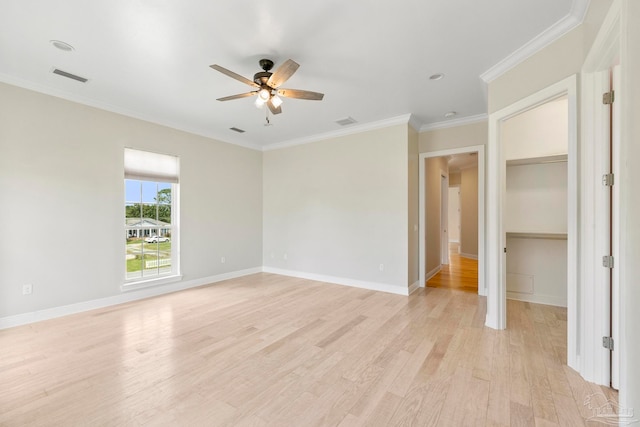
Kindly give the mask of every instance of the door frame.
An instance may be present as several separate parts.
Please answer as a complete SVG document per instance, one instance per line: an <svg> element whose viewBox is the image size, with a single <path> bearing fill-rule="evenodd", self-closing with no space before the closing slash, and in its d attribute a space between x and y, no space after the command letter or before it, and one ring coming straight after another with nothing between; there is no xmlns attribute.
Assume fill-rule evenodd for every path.
<svg viewBox="0 0 640 427"><path fill-rule="evenodd" d="M485 264L485 151L485 145L476 145L452 149L442 150L431 152L420 153L419 158L419 282L421 287L425 287L426 271L426 211L425 206L426 194L425 182L426 172L426 159L429 158L477 152L478 154L478 295L486 296Z"/></svg>
<svg viewBox="0 0 640 427"><path fill-rule="evenodd" d="M620 263L615 263L611 280L613 295L598 282L605 275L603 267L598 268L595 275L593 265L601 266L601 257L605 254L602 247L602 235L610 225L604 223L609 214L596 202L602 199L599 191L601 187L592 183L599 182L602 165L598 160L605 147L601 135L608 132L608 121L603 120L601 99L603 87L602 73L611 69L619 63L621 52L620 34L621 30L621 1L614 1L588 54L581 71L581 109L582 113L581 142L582 202L581 253L581 329L592 332L580 334L580 357L577 369L586 380L607 386L611 383L620 388L624 387L618 370L611 372L611 368L621 367L620 355L625 344L622 340L625 325L621 322L622 308L620 292ZM616 181L612 189L613 193L612 217L613 225L610 253L617 262L624 259L622 240L624 236L620 233L622 205L619 182L621 164L620 117L622 113L621 107L624 94L619 76L614 76L616 99L613 105L617 113L612 124L618 137L613 139L612 168ZM610 352L602 347L601 337L609 335L609 323L613 323L614 352ZM608 311L610 298L614 312Z"/></svg>
<svg viewBox="0 0 640 427"><path fill-rule="evenodd" d="M489 117L487 196L487 309L486 326L496 329L503 329L507 328L506 319L506 233L503 217L506 188L506 165L501 138L501 126L506 120L560 97L567 96L568 102L568 189L567 211L568 216L567 237L567 327L568 344L567 353L569 367L575 367L577 354L577 279L578 267L577 250L578 212L577 123L577 75L572 75L513 104L493 113Z"/></svg>

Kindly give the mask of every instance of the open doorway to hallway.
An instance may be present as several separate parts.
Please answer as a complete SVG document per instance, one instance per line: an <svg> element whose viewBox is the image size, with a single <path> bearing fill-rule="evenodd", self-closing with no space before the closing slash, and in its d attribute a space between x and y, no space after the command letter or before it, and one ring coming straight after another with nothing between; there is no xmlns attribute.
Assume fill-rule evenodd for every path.
<svg viewBox="0 0 640 427"><path fill-rule="evenodd" d="M434 267L433 262L437 258L427 252L426 262L428 271L426 286L449 288L478 293L478 159L477 152L469 152L427 159L426 190L427 210L427 248L436 248L436 240L439 240L442 262ZM441 169L442 184L439 190L435 184L435 171ZM435 223L439 221L441 231L439 237L435 232ZM436 213L436 204L440 207L439 219L434 214L429 218L429 213Z"/></svg>
<svg viewBox="0 0 640 427"><path fill-rule="evenodd" d="M447 251L449 242L445 241L444 250L442 243L443 229L450 228L448 222L442 228L441 217L448 221L448 213L441 212L442 194L449 195L442 188L442 176L446 176L449 187L459 185L461 189L461 200L460 205L461 215L460 224L461 232L459 237L460 251L455 251L454 257L460 256L477 260L477 293L482 296L486 295L485 267L485 182L484 144L451 149L421 153L419 167L419 268L420 286L425 288L428 280L434 277L445 266L452 264L442 264L442 250ZM473 176L475 196L464 198L463 182ZM466 158L474 162L472 175L471 168L460 167L458 176L454 161ZM465 231L476 229L472 241L464 239ZM474 211L475 215L466 221L464 212ZM471 201L471 208L465 206L465 200ZM475 250L468 250L469 246Z"/></svg>

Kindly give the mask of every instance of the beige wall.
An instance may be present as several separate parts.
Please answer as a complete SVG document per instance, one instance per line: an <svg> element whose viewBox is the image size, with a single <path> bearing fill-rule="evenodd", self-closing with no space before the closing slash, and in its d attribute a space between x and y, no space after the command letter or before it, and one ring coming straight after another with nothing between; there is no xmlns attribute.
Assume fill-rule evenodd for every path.
<svg viewBox="0 0 640 427"><path fill-rule="evenodd" d="M490 83L488 87L488 110L490 114L510 105L569 76L580 72L589 49L595 38L603 20L613 0L595 0L590 3L588 12L583 23L574 29Z"/></svg>
<svg viewBox="0 0 640 427"><path fill-rule="evenodd" d="M525 159L568 154L568 100L566 96L560 99L551 101L506 120L501 127L502 132L501 136L503 144L505 160Z"/></svg>
<svg viewBox="0 0 640 427"><path fill-rule="evenodd" d="M449 186L459 186L461 183L461 173L459 172L450 172L449 177Z"/></svg>
<svg viewBox="0 0 640 427"><path fill-rule="evenodd" d="M5 84L0 84L0 193L3 209L0 227L0 318L120 295L124 277L124 147L177 155L180 159L180 247L183 282L261 266L262 212L262 153L127 117ZM33 293L26 298L21 291L23 284L33 284ZM226 258L226 264L219 263L222 256Z"/></svg>
<svg viewBox="0 0 640 427"><path fill-rule="evenodd" d="M407 229L408 237L408 284L410 286L419 281L419 243L418 239L419 207L419 173L418 132L408 125L408 231Z"/></svg>
<svg viewBox="0 0 640 427"><path fill-rule="evenodd" d="M426 249L425 270L427 275L440 266L441 256L441 235L440 231L441 209L441 179L442 173L448 176L448 166L446 157L425 158L425 202L426 226L425 234L426 238L425 251Z"/></svg>
<svg viewBox="0 0 640 427"><path fill-rule="evenodd" d="M460 253L464 256L478 257L478 167L461 170L461 240Z"/></svg>
<svg viewBox="0 0 640 427"><path fill-rule="evenodd" d="M409 169L407 124L340 137L303 145L264 152L264 242L263 247L264 265L273 269L367 282L406 291L408 282L409 216L409 199L408 176L415 173ZM384 265L383 271L378 267Z"/></svg>
<svg viewBox="0 0 640 427"><path fill-rule="evenodd" d="M483 121L471 124L427 131L419 133L419 149L420 153L430 152L471 146L478 145L486 145L488 138L488 121Z"/></svg>

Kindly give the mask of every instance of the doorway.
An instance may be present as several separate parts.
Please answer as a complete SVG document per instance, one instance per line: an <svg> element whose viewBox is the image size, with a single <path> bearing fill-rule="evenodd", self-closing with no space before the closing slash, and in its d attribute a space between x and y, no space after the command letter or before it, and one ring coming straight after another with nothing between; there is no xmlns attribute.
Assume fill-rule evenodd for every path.
<svg viewBox="0 0 640 427"><path fill-rule="evenodd" d="M578 354L577 327L577 273L578 269L577 254L578 205L577 186L578 180L577 157L577 80L575 75L565 79L490 115L489 120L488 173L487 190L487 281L488 285L487 312L487 326L496 329L506 329L506 308L507 290L506 277L507 225L505 221L506 195L506 170L505 147L503 139L504 124L510 119L565 95L567 99L567 217L566 235L567 244L567 364L575 369Z"/></svg>
<svg viewBox="0 0 640 427"><path fill-rule="evenodd" d="M485 147L482 145L420 154L419 171L419 227L420 231L419 248L420 286L425 287L428 278L437 274L442 264L438 264L436 271L429 263L431 268L427 268L427 259L433 257L435 250L438 261L442 258L436 253L442 251L441 239L434 248L433 244L428 245L429 230L435 226L437 231L441 221L435 216L449 217L443 215L439 205L436 214L428 213L427 190L427 178L430 171L438 180L436 186L438 193L442 192L441 170L447 170L446 174L451 184L448 166L434 168L433 162L427 162L437 158L446 158L447 163L452 156L460 155L469 157L472 153L477 161L477 171L475 179L477 183L477 194L475 198L477 217L474 224L477 231L475 235L477 250L477 273L477 294L486 296L486 290L484 268L485 240L484 235L485 231L484 224L484 188L485 178L484 151ZM448 188L444 194L448 195ZM446 244L448 254L448 240ZM441 199L439 193L438 203ZM430 168L427 163L432 163ZM437 236L441 236L439 230Z"/></svg>

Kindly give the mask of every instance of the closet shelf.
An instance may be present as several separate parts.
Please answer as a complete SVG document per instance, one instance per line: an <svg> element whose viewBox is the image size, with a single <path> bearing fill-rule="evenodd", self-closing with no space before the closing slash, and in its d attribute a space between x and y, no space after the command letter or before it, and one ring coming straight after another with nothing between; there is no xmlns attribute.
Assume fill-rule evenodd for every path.
<svg viewBox="0 0 640 427"><path fill-rule="evenodd" d="M559 240L567 240L567 233L556 233L534 232L507 232L506 235L507 238L533 239Z"/></svg>
<svg viewBox="0 0 640 427"><path fill-rule="evenodd" d="M568 154L559 154L561 155L556 155L540 157L536 157L519 159L511 159L506 161L506 166L512 166L531 165L538 164L559 163L563 163L568 161Z"/></svg>

